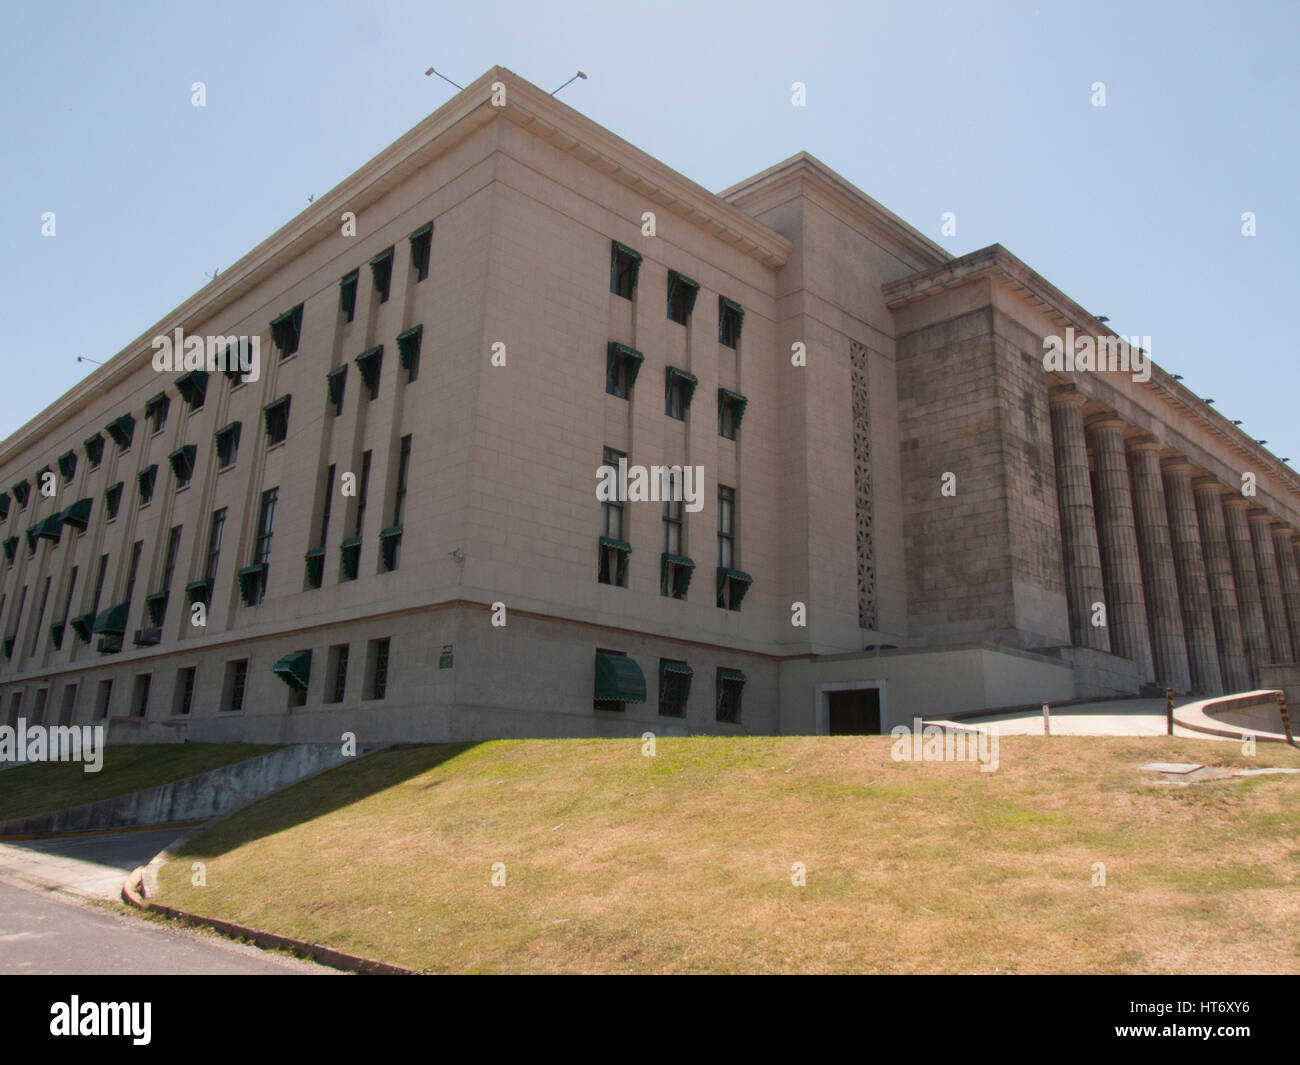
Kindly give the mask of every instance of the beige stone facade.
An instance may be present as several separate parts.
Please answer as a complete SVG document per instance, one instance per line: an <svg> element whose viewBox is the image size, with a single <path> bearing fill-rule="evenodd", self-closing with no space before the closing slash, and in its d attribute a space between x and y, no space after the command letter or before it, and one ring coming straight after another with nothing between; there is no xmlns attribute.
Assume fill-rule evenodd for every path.
<svg viewBox="0 0 1300 1065"><path fill-rule="evenodd" d="M1 576L0 720L92 723L110 717L121 736L205 739L393 741L700 731L761 733L883 728L923 715L1165 687L1210 693L1257 684L1262 666L1300 659L1300 478L1165 373L1047 372L1043 339L1072 330L1109 335L1095 319L998 245L956 259L814 159L801 154L715 196L510 73L494 68L0 445ZM673 522L662 501L628 500L612 510L596 497L597 471L611 450L633 463L702 469L701 505ZM258 337L257 379L155 370L153 339L181 328L187 337ZM220 552L209 550L214 513L225 510Z"/></svg>

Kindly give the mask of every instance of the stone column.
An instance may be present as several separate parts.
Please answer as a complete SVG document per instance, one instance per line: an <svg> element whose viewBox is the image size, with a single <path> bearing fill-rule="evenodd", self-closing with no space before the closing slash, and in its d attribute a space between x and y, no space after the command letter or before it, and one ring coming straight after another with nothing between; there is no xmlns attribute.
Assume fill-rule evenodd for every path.
<svg viewBox="0 0 1300 1065"><path fill-rule="evenodd" d="M1264 511L1255 511L1248 514L1249 527L1253 545L1271 652L1270 663L1285 663L1293 661L1291 650L1291 635L1272 533L1273 518Z"/></svg>
<svg viewBox="0 0 1300 1065"><path fill-rule="evenodd" d="M1246 657L1241 620L1223 512L1223 486L1212 478L1193 478L1193 487L1206 566L1223 685L1226 692L1244 691L1253 687Z"/></svg>
<svg viewBox="0 0 1300 1065"><path fill-rule="evenodd" d="M1097 492L1098 533L1112 650L1137 664L1139 682L1151 682L1155 676L1144 595L1143 582L1123 433L1126 424L1116 417L1105 417L1088 423L1087 429L1093 446Z"/></svg>
<svg viewBox="0 0 1300 1065"><path fill-rule="evenodd" d="M1260 665L1271 660L1271 651L1257 571L1247 517L1248 501L1236 491L1223 496L1222 504L1230 554L1252 686L1258 686Z"/></svg>
<svg viewBox="0 0 1300 1065"><path fill-rule="evenodd" d="M1051 418L1063 546L1063 554L1072 639L1075 646L1107 652L1111 649L1108 628L1092 625L1093 603L1105 601L1105 597L1082 413L1085 397L1072 388L1052 389L1050 398Z"/></svg>
<svg viewBox="0 0 1300 1065"><path fill-rule="evenodd" d="M1162 464L1167 513L1193 689L1203 695L1218 695L1224 693L1207 571L1201 540L1192 485L1192 465L1181 459L1169 459Z"/></svg>
<svg viewBox="0 0 1300 1065"><path fill-rule="evenodd" d="M1129 443L1128 458L1143 583L1156 681L1163 688L1169 687L1180 693L1191 692L1191 676L1160 465L1160 444L1152 437L1143 437Z"/></svg>
<svg viewBox="0 0 1300 1065"><path fill-rule="evenodd" d="M1300 568L1297 564L1296 548L1298 533L1284 525L1278 524L1273 527L1273 534L1283 595L1289 617L1291 641L1292 661L1300 662Z"/></svg>

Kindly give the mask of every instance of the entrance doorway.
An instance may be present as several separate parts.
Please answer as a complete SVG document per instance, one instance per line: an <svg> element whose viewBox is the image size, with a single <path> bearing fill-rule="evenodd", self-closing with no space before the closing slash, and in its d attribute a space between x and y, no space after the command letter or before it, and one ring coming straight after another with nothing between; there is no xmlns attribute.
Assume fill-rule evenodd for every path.
<svg viewBox="0 0 1300 1065"><path fill-rule="evenodd" d="M874 687L850 690L828 691L829 726L828 730L830 735L881 735L880 689Z"/></svg>

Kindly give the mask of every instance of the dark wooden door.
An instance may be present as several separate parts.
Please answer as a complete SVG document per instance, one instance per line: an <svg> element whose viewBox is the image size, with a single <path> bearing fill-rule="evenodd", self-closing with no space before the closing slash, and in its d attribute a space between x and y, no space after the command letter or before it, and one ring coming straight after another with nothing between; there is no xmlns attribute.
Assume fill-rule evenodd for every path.
<svg viewBox="0 0 1300 1065"><path fill-rule="evenodd" d="M831 735L873 735L881 733L879 690L874 687L854 690L829 692L829 731Z"/></svg>

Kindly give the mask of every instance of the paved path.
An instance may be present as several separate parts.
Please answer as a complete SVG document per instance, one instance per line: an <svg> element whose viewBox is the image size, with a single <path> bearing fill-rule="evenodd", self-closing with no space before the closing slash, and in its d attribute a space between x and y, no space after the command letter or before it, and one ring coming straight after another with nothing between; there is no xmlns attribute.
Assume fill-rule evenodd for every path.
<svg viewBox="0 0 1300 1065"><path fill-rule="evenodd" d="M203 936L177 926L157 924L36 888L0 879L0 974L128 975L255 974L335 974L332 969L268 953L217 937Z"/></svg>
<svg viewBox="0 0 1300 1065"><path fill-rule="evenodd" d="M1051 734L1090 736L1157 736L1166 734L1165 702L1164 698L1109 701L1050 708ZM1043 735L1044 728L1041 709L953 720L936 717L924 719L928 724L980 730L997 724L999 735ZM1219 738L1191 730L1175 723L1174 736L1210 740Z"/></svg>
<svg viewBox="0 0 1300 1065"><path fill-rule="evenodd" d="M131 870L146 863L185 831L174 827L144 831L61 836L27 841L12 841L0 844L0 874L89 898L119 901L123 879Z"/></svg>

